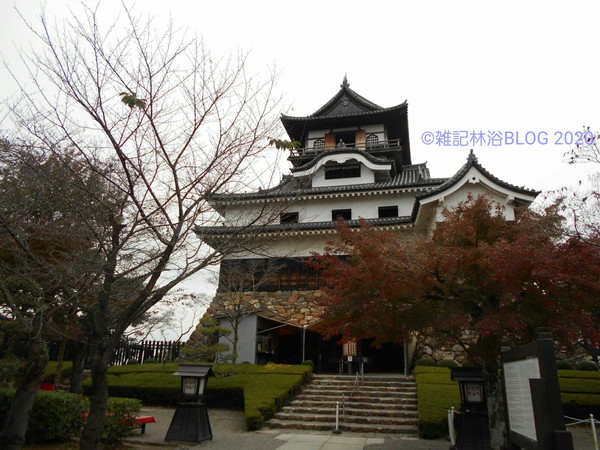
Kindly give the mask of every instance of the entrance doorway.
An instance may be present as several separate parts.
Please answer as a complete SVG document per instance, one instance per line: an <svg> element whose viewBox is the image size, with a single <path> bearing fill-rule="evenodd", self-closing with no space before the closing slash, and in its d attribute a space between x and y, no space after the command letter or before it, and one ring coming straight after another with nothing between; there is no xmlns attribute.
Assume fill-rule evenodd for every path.
<svg viewBox="0 0 600 450"><path fill-rule="evenodd" d="M404 348L403 344L389 343L382 344L377 348L373 346L374 339L362 339L357 345L357 357L364 357L364 369L365 373L404 373ZM340 364L343 360L343 353L342 344L339 343L341 337L335 337L329 340L323 340L319 333L306 332L306 359L312 360L314 364L316 373L340 373ZM344 373L347 373L347 365L344 364ZM357 367L356 363L353 367Z"/></svg>

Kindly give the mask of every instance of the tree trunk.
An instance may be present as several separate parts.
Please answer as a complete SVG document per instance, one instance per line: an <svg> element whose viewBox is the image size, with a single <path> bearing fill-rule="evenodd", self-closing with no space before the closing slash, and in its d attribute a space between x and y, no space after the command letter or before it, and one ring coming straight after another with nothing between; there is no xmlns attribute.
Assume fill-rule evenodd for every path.
<svg viewBox="0 0 600 450"><path fill-rule="evenodd" d="M483 372L483 379L486 396L488 417L488 421L490 432L490 439L491 449L498 450L509 448L508 434L506 420L506 413L503 394L501 378L497 369L484 367Z"/></svg>
<svg viewBox="0 0 600 450"><path fill-rule="evenodd" d="M54 384L56 386L62 383L63 377L64 357L66 349L67 344L69 340L66 336L63 336L61 341L57 358L57 365Z"/></svg>
<svg viewBox="0 0 600 450"><path fill-rule="evenodd" d="M101 447L101 442L108 401L108 386L107 373L110 359L112 355L112 347L103 342L101 338L96 338L96 342L90 342L93 353L91 373L92 377L92 390L90 398L90 408L87 421L81 436L80 443L80 448L87 450L93 450Z"/></svg>
<svg viewBox="0 0 600 450"><path fill-rule="evenodd" d="M9 450L18 449L24 444L26 432L31 411L47 366L48 358L48 353L46 345L39 334L30 339L27 354L26 364L21 378L18 384L16 392L5 420L0 438L2 444L2 448Z"/></svg>
<svg viewBox="0 0 600 450"><path fill-rule="evenodd" d="M83 378L84 362L86 355L86 345L80 341L75 344L76 350L73 360L72 370L70 380L70 392L74 393L83 394Z"/></svg>

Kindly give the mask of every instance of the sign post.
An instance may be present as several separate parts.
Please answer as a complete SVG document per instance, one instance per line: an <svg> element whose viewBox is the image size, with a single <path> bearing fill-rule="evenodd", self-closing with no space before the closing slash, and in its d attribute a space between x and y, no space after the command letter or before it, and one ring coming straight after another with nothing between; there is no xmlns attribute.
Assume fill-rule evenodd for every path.
<svg viewBox="0 0 600 450"><path fill-rule="evenodd" d="M456 440L456 446L450 448L463 449L477 449L486 450L490 449L490 437L484 387L483 382L482 369L478 367L451 367L451 379L458 382L460 391L461 401L461 407L460 414L454 418L456 419L455 424L449 424L453 427L456 425L458 432Z"/></svg>
<svg viewBox="0 0 600 450"><path fill-rule="evenodd" d="M509 436L511 443L528 450L540 449L549 450L573 450L572 435L566 431L555 358L553 337L549 328L538 328L536 342L505 351L502 355L504 384L509 430Z"/></svg>

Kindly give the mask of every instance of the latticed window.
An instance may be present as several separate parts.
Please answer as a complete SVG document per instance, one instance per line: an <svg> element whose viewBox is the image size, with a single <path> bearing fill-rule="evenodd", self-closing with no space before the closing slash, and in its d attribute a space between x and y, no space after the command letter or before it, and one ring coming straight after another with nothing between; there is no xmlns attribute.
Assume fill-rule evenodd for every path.
<svg viewBox="0 0 600 450"><path fill-rule="evenodd" d="M274 259L225 260L221 264L218 292L240 292L249 291L306 290L317 289L325 285L325 279L320 270L313 269L305 264L308 260L304 258L295 259L287 258Z"/></svg>
<svg viewBox="0 0 600 450"><path fill-rule="evenodd" d="M322 150L324 147L325 143L324 139L318 139L314 141L313 145L313 149L318 150Z"/></svg>
<svg viewBox="0 0 600 450"><path fill-rule="evenodd" d="M366 140L367 146L370 147L377 145L379 141L379 137L377 135L373 134L369 134L368 136L367 134Z"/></svg>

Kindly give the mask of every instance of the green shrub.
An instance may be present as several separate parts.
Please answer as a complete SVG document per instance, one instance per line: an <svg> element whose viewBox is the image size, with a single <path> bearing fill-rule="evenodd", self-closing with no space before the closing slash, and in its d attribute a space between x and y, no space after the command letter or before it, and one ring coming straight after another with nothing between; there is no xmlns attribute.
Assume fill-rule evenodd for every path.
<svg viewBox="0 0 600 450"><path fill-rule="evenodd" d="M157 363L157 360L154 358L148 358L142 363L147 364L152 364Z"/></svg>
<svg viewBox="0 0 600 450"><path fill-rule="evenodd" d="M569 393L561 393L564 415L581 419L589 419L590 414L592 414L596 417L600 417L600 393L593 394L585 393L587 394Z"/></svg>
<svg viewBox="0 0 600 450"><path fill-rule="evenodd" d="M314 364L312 360L306 360L302 362L302 364L310 367L312 371L313 369L314 371Z"/></svg>
<svg viewBox="0 0 600 450"><path fill-rule="evenodd" d="M125 438L130 435L132 431L137 425L135 418L138 415L142 405L141 401L130 398L120 398L110 397L108 401L107 415L105 422L102 438L102 442L109 448L115 448L120 446Z"/></svg>
<svg viewBox="0 0 600 450"><path fill-rule="evenodd" d="M564 378L587 379L593 379L600 380L600 372L596 371L592 372L593 371L588 371L566 370L560 370L558 371L560 379Z"/></svg>
<svg viewBox="0 0 600 450"><path fill-rule="evenodd" d="M560 388L561 392L567 393L571 393L596 394L600 393L600 379L588 378L567 378L559 377Z"/></svg>
<svg viewBox="0 0 600 450"><path fill-rule="evenodd" d="M446 359L439 362L438 365L440 367L448 367L446 368L453 367L458 367L458 365L455 361Z"/></svg>
<svg viewBox="0 0 600 450"><path fill-rule="evenodd" d="M135 365L139 364L139 361L137 359L131 358L127 360L126 364L129 365Z"/></svg>
<svg viewBox="0 0 600 450"><path fill-rule="evenodd" d="M558 360L557 359L556 364L557 369L562 370L571 370L572 368L572 367L567 361L563 360Z"/></svg>
<svg viewBox="0 0 600 450"><path fill-rule="evenodd" d="M312 368L308 365L293 365L271 364L263 365L222 363L213 366L213 370L217 376L209 378L205 394L205 401L210 406L245 407L247 428L251 431L261 427L265 420L273 416L312 375ZM132 397L142 400L143 404L162 405L175 405L179 398L181 387L181 379L172 375L178 369L178 364L145 364L130 366L115 366L110 368L108 373L109 395ZM88 380L83 386L88 393L92 382Z"/></svg>
<svg viewBox="0 0 600 450"><path fill-rule="evenodd" d="M462 362L461 367L478 367L480 366L471 360L467 359Z"/></svg>
<svg viewBox="0 0 600 450"><path fill-rule="evenodd" d="M83 415L86 408L82 397L76 394L40 391L37 396L32 410L26 434L26 443L31 444L57 442L63 442L78 435L83 424ZM4 422L9 407L15 392L14 390L0 389L0 423Z"/></svg>
<svg viewBox="0 0 600 450"><path fill-rule="evenodd" d="M57 361L49 361L46 369L43 381L47 383L53 383L55 382L58 363ZM64 361L63 363L62 376L62 380L69 378L71 378L72 374L72 361Z"/></svg>
<svg viewBox="0 0 600 450"><path fill-rule="evenodd" d="M417 361L415 365L418 366L435 366L435 362L433 359L427 358L422 358L418 360Z"/></svg>
<svg viewBox="0 0 600 450"><path fill-rule="evenodd" d="M583 361L579 363L578 363L576 367L576 370L583 371L598 371L598 366L595 362L591 361Z"/></svg>
<svg viewBox="0 0 600 450"><path fill-rule="evenodd" d="M23 366L23 360L17 357L12 355L8 355L7 357L0 359L0 386L5 385L10 386L14 379L17 378Z"/></svg>

